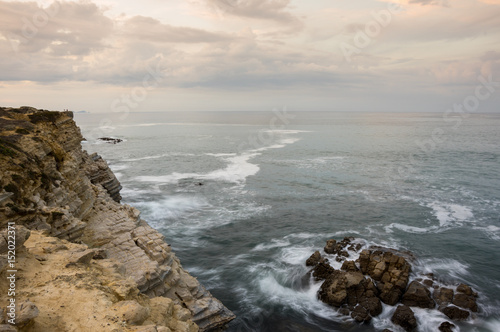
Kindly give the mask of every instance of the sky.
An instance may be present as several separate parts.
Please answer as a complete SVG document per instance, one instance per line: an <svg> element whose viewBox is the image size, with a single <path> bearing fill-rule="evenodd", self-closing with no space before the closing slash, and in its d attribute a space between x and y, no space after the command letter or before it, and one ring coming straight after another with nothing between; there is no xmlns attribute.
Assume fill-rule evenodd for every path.
<svg viewBox="0 0 500 332"><path fill-rule="evenodd" d="M296 111L445 112L457 105L471 112L500 112L500 53L500 0L141 0L87 0L83 1L0 1L0 106L29 106L54 110L88 111L93 113L159 111L268 111L279 106Z"/></svg>

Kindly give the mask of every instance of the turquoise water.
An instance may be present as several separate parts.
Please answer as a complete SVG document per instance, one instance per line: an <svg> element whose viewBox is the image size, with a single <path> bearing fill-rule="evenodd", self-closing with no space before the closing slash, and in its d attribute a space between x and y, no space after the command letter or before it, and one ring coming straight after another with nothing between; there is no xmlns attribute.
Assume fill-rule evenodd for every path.
<svg viewBox="0 0 500 332"><path fill-rule="evenodd" d="M229 331L375 331L387 328L396 330L389 320L394 307L384 306L384 312L369 325L359 326L315 299L318 286L302 278L307 271L304 262L316 250L322 248L327 239L354 236L367 245L374 244L412 251L418 258L412 277L432 271L443 282L471 284L478 292L481 311L476 319L459 324L460 331L500 331L500 261L498 252L500 240L500 115L476 114L466 118L443 119L441 114L327 113L220 112L180 113L97 114L76 114L75 119L87 140L83 149L101 154L108 162L123 185L123 202L140 208L143 218L165 235L186 268L239 317L230 326ZM437 311L421 309L416 312L422 331L436 331L445 316ZM122 138L124 142L114 145L96 141L101 135Z"/></svg>

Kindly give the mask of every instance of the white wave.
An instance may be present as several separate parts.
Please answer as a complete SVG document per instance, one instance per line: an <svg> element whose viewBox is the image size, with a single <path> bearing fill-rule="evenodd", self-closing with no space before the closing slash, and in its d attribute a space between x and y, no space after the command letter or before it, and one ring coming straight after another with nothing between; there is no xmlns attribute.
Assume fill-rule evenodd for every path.
<svg viewBox="0 0 500 332"><path fill-rule="evenodd" d="M301 130L277 129L269 129L265 131L265 132L281 134L290 134L307 133L312 131Z"/></svg>
<svg viewBox="0 0 500 332"><path fill-rule="evenodd" d="M131 162L144 160L157 159L165 157L169 155L170 154L161 154L161 155L143 156L145 157L132 158L120 160L123 162Z"/></svg>
<svg viewBox="0 0 500 332"><path fill-rule="evenodd" d="M446 227L455 222L471 221L473 215L471 209L468 207L456 204L450 204L438 202L434 202L427 205L434 210L434 214L438 220L441 227Z"/></svg>
<svg viewBox="0 0 500 332"><path fill-rule="evenodd" d="M272 239L270 243L262 243L255 246L251 251L264 251L275 248L290 246L288 245L292 244L288 241L282 240Z"/></svg>
<svg viewBox="0 0 500 332"><path fill-rule="evenodd" d="M429 233L429 232L438 230L439 227L435 226L424 228L412 226L407 225L398 223L391 223L391 224L384 227L387 233L393 233L392 229L398 229L404 231L408 233Z"/></svg>
<svg viewBox="0 0 500 332"><path fill-rule="evenodd" d="M265 297L267 301L283 304L299 312L306 313L313 313L318 316L328 319L337 320L344 320L344 318L333 309L317 299L317 291L319 290L321 283L315 283L310 287L303 291L298 291L280 284L272 274L269 273L258 280L258 286L260 291Z"/></svg>
<svg viewBox="0 0 500 332"><path fill-rule="evenodd" d="M426 259L418 259L414 265L414 269L416 273L423 274L434 273L438 275L448 275L456 279L460 279L460 276L465 276L469 274L468 270L469 266L459 261L453 259L433 258Z"/></svg>
<svg viewBox="0 0 500 332"><path fill-rule="evenodd" d="M150 218L156 221L167 219L177 219L182 216L195 211L205 208L209 205L205 199L199 197L177 196L170 196L161 200L137 202L132 205L139 208L142 211L145 218Z"/></svg>
<svg viewBox="0 0 500 332"><path fill-rule="evenodd" d="M252 158L256 156L256 154L243 154L224 159L228 162L226 168L217 170L207 173L179 173L175 172L169 175L157 176L140 176L135 178L135 180L143 182L168 183L176 183L182 179L187 179L191 178L203 180L213 180L239 184L244 183L247 177L254 175L260 170L259 166L248 162Z"/></svg>
<svg viewBox="0 0 500 332"><path fill-rule="evenodd" d="M129 166L127 165L109 165L109 166L113 172L124 170L129 168Z"/></svg>

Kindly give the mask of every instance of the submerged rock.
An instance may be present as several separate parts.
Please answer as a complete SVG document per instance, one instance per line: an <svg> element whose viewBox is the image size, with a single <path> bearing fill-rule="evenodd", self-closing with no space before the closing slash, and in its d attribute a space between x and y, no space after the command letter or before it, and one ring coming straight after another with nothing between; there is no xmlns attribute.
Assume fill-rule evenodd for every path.
<svg viewBox="0 0 500 332"><path fill-rule="evenodd" d="M123 140L118 138L104 137L100 137L102 138L98 138L98 140L106 142L112 144L116 144L122 142Z"/></svg>

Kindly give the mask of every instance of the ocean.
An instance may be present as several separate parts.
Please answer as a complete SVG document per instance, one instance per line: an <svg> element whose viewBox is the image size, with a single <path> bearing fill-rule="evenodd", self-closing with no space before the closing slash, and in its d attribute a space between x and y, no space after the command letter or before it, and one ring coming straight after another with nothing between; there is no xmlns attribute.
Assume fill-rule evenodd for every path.
<svg viewBox="0 0 500 332"><path fill-rule="evenodd" d="M468 283L479 293L479 313L476 318L456 324L460 331L500 331L500 114L471 114L453 117L436 113L291 112L282 108L267 112L173 112L114 114L75 114L75 119L87 141L82 143L85 150L102 154L122 184L122 202L141 209L142 217L165 236L186 269L239 317L229 325L229 331L380 331L386 328L398 331L389 320L395 307L384 305L383 313L367 325L359 325L318 300L316 294L320 285L303 279L308 270L304 261L316 250L322 250L327 240L353 236L368 245L380 245L413 252L417 258L411 277L433 272L438 280L451 284ZM420 331L434 331L447 318L437 310L416 309ZM120 144L110 144L96 140L104 135L124 139Z"/></svg>

